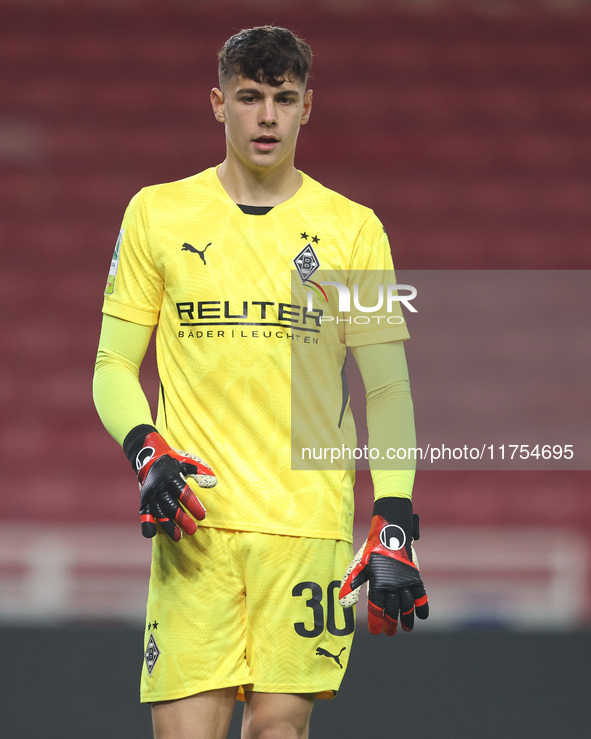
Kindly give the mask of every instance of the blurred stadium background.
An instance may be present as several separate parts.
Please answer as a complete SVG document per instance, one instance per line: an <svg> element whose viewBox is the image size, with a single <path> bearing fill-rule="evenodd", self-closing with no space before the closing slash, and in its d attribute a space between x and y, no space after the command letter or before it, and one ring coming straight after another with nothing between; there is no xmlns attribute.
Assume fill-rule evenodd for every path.
<svg viewBox="0 0 591 739"><path fill-rule="evenodd" d="M0 625L2 737L149 737L149 709L136 703L150 547L139 534L134 486L125 458L100 425L91 400L91 376L100 326L102 293L123 210L130 197L144 185L184 177L223 159L223 137L209 110L208 93L216 81L215 53L222 42L239 28L268 22L291 27L305 37L315 50L315 106L311 126L301 132L298 166L330 187L373 207L387 228L398 270L591 270L591 4L586 0L261 0L249 2L170 0L0 0L0 232L3 276L0 387L1 419ZM415 489L424 532L419 551L433 609L430 621L388 643L367 637L362 624L342 694L335 704L318 707L315 736L381 736L527 738L583 736L586 730L590 609L591 502L588 471L470 472L420 472ZM372 507L367 472L359 475L356 520L362 538ZM588 342L589 315L572 315L583 342ZM153 391L158 380L150 363L143 376Z"/></svg>

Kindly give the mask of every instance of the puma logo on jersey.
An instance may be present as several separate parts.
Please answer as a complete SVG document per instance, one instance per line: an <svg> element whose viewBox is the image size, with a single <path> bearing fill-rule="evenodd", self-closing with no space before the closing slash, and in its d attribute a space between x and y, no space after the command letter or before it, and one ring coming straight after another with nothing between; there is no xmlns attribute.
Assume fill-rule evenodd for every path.
<svg viewBox="0 0 591 739"><path fill-rule="evenodd" d="M184 243L181 248L181 250L186 251L190 251L190 252L198 254L205 266L206 262L205 257L205 252L210 245L211 247L211 242L205 246L204 250L199 250L190 244L188 243Z"/></svg>
<svg viewBox="0 0 591 739"><path fill-rule="evenodd" d="M340 661L340 657L341 653L347 649L344 646L340 651L338 655L334 655L322 648L318 647L316 650L316 655L328 657L334 659L341 669L343 669L343 666Z"/></svg>

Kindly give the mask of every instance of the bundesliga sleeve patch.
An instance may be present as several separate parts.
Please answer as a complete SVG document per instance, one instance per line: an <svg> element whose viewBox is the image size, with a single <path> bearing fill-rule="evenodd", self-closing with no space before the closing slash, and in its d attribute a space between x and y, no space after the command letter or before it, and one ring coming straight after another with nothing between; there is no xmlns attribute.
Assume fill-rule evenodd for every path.
<svg viewBox="0 0 591 739"><path fill-rule="evenodd" d="M115 280L119 264L121 242L123 237L124 229L121 229L115 246L105 290L105 295L113 293L114 289Z"/></svg>

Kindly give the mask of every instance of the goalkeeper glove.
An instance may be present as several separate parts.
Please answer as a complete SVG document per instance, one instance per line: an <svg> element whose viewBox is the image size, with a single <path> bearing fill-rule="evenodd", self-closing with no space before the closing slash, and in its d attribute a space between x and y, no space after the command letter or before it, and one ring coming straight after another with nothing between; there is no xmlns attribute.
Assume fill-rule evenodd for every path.
<svg viewBox="0 0 591 739"><path fill-rule="evenodd" d="M360 589L364 582L368 581L368 625L370 633L392 635L396 634L399 617L403 630L409 631L413 628L415 611L418 618L427 619L429 612L428 601L412 543L413 539L419 539L418 515L413 516L412 503L407 498L386 497L375 501L369 537L351 563L344 577L339 595L340 604L344 607L350 607L358 601Z"/></svg>
<svg viewBox="0 0 591 739"><path fill-rule="evenodd" d="M206 513L205 509L186 481L186 477L192 477L200 487L208 488L216 485L217 479L211 469L199 457L172 449L152 425L139 425L132 429L124 440L123 449L138 476L140 487L140 512L143 537L152 538L157 532L156 522L160 524L166 533L175 541L181 540L182 531L190 535L195 533L197 526L194 520L184 511L179 502L198 520L203 520Z"/></svg>

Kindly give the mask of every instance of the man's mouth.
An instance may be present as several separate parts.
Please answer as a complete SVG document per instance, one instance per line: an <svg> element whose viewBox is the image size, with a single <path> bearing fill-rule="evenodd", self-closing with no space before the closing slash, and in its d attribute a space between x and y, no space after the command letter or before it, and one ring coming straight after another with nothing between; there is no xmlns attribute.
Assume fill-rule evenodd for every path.
<svg viewBox="0 0 591 739"><path fill-rule="evenodd" d="M261 151L268 151L274 148L274 146L278 143L278 139L271 135L263 135L253 140L256 148Z"/></svg>

